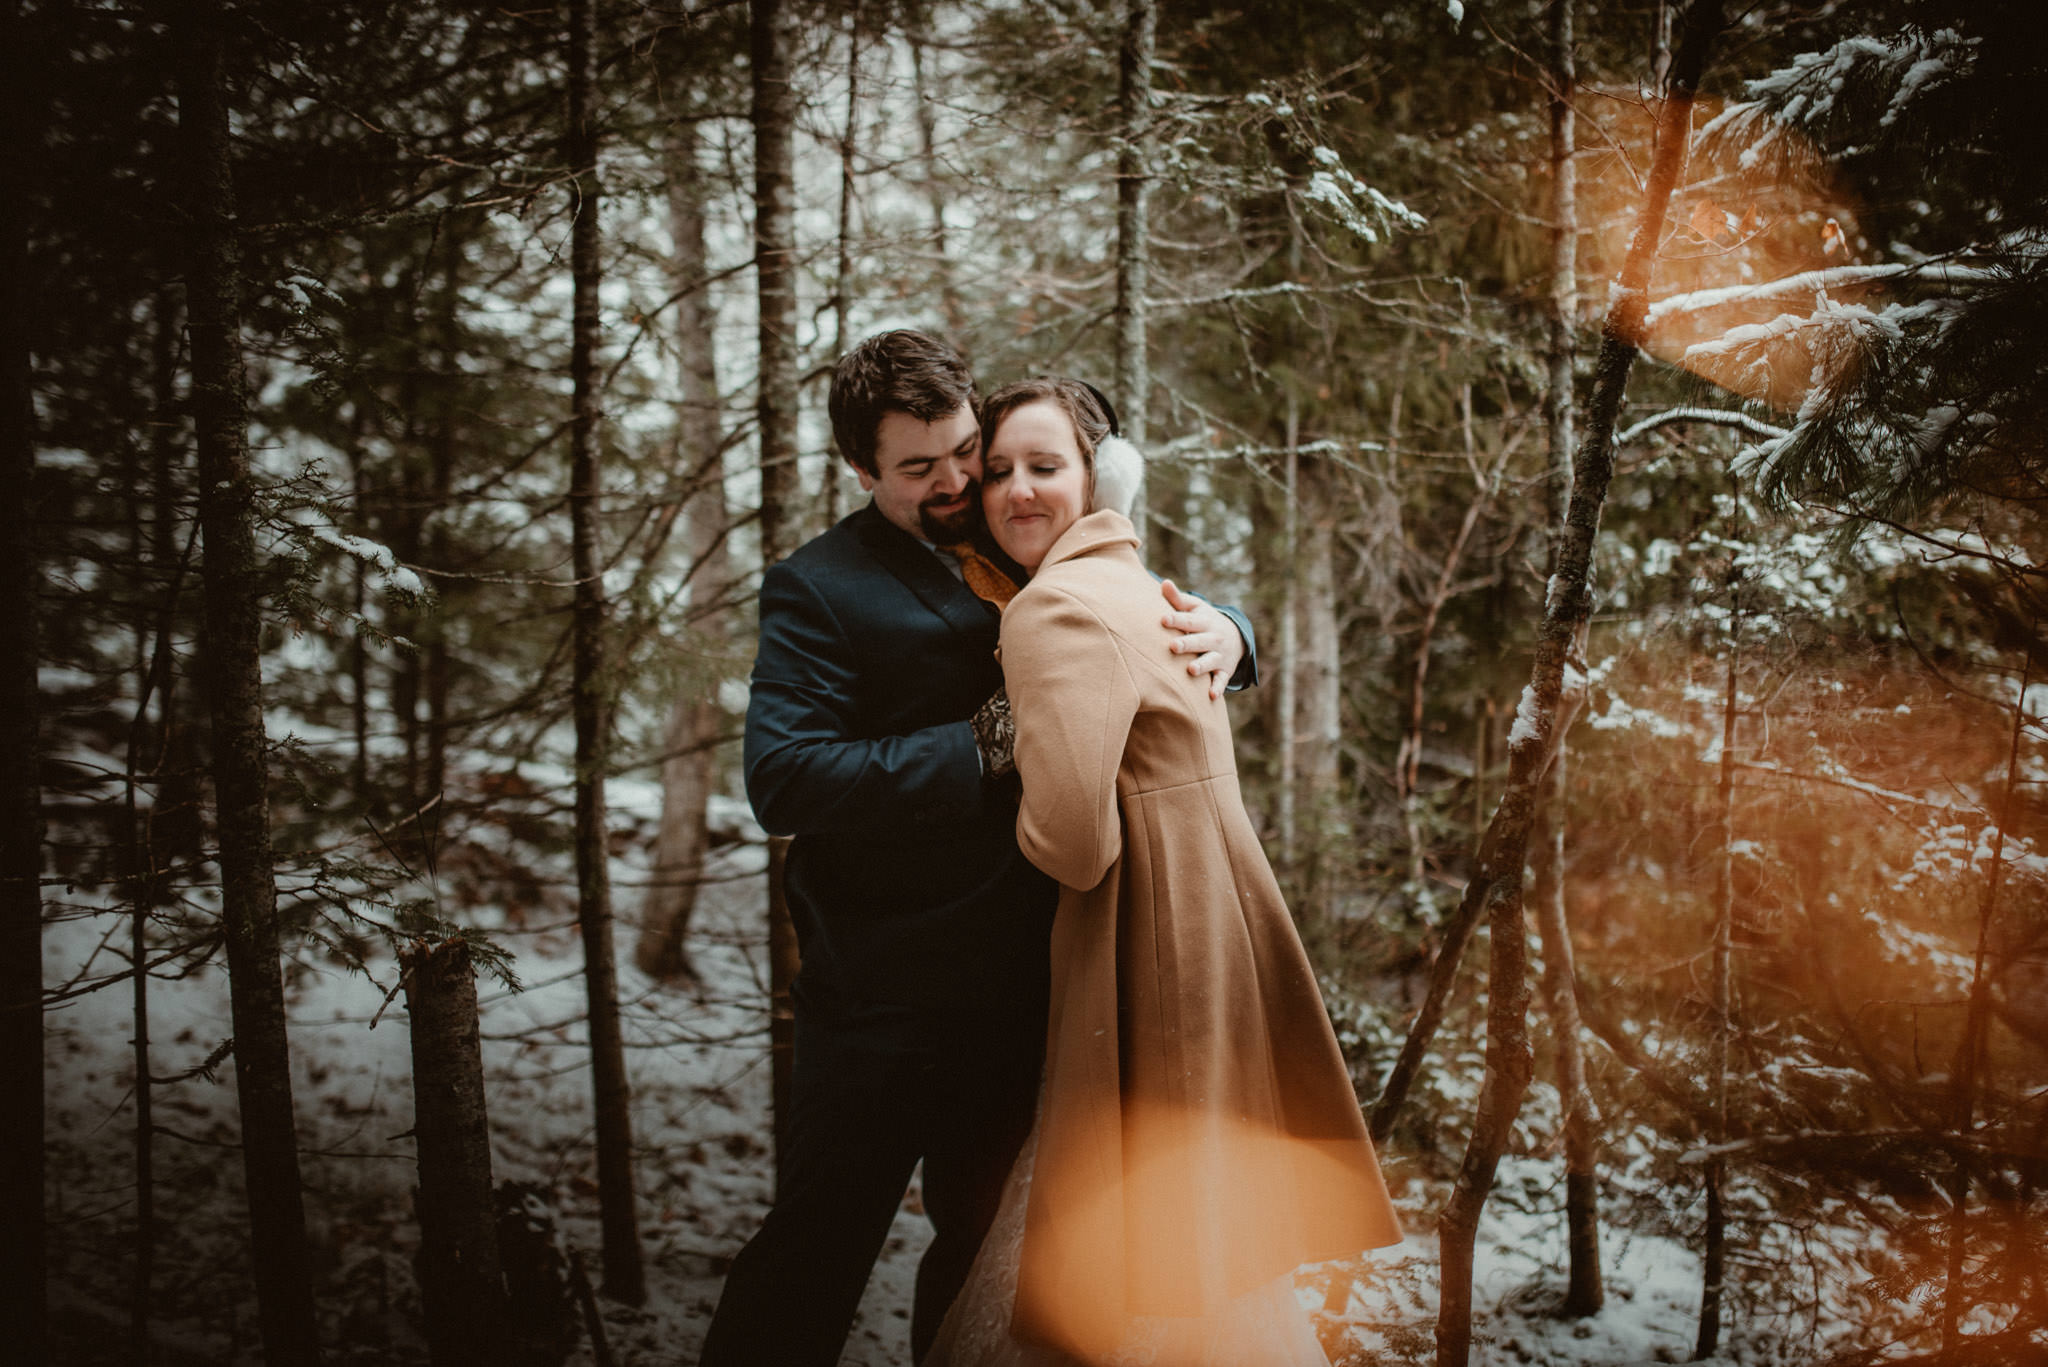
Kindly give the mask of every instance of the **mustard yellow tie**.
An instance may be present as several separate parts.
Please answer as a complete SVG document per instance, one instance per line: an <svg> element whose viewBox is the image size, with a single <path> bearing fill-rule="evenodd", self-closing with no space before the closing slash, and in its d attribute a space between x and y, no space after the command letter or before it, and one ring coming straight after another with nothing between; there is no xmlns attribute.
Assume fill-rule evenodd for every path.
<svg viewBox="0 0 2048 1367"><path fill-rule="evenodd" d="M996 562L981 551L969 540L940 547L959 561L966 586L979 597L1001 609L1006 608L1020 587Z"/></svg>

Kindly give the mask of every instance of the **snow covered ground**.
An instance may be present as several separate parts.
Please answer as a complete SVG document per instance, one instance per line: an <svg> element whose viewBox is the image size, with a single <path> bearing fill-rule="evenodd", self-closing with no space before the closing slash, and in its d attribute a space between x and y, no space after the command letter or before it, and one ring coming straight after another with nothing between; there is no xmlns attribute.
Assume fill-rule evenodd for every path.
<svg viewBox="0 0 2048 1367"><path fill-rule="evenodd" d="M643 870L621 858L616 877L649 1302L638 1310L605 1302L611 1349L622 1364L692 1363L728 1261L756 1226L770 1194L763 943L763 849L740 845L721 854L689 944L706 983L701 997L658 990L630 968L630 923ZM374 982L311 956L292 986L295 1080L310 1225L330 1360L345 1363L424 1362L410 1262L415 1248L409 1044L403 1001L384 1002L395 976L387 959ZM49 1016L53 1307L72 1362L118 1361L133 1262L134 1199L131 998L125 981L66 1003ZM1523 1160L1502 1170L1525 1200L1491 1205L1479 1252L1479 1364L1630 1363L1685 1360L1693 1343L1698 1258L1665 1237L1606 1230L1610 1306L1595 1319L1563 1323L1544 1313L1562 1291L1564 1254L1557 1165ZM497 1176L539 1183L553 1193L563 1235L596 1280L599 1246L577 942L572 924L507 920L496 932L517 953L522 992L484 982L482 1016ZM258 1362L242 1225L231 1062L214 1082L200 1076L158 1088L156 1325L170 1361ZM1372 1258L1325 1336L1341 1364L1428 1362L1435 1301L1433 1208L1407 1208L1409 1242ZM869 1288L843 1360L845 1367L906 1367L911 1277L928 1235L912 1189ZM185 980L151 984L154 1071L160 1076L189 1069L230 1034L224 978L211 968ZM47 937L47 981L122 968L102 940L118 919L106 916L57 924ZM1320 1304L1336 1267L1305 1271L1302 1295ZM643 785L615 794L628 819L653 796ZM1723 1362L1768 1360L1749 1352Z"/></svg>

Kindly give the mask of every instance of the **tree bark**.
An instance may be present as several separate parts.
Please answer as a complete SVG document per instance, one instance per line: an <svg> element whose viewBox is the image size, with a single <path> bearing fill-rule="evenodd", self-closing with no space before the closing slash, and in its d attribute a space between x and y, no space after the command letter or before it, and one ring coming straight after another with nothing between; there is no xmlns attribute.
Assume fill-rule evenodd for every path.
<svg viewBox="0 0 2048 1367"><path fill-rule="evenodd" d="M369 783L369 657L366 633L357 625L349 642L350 711L352 736L351 785L354 799L362 810L369 811L372 804ZM352 405L351 422L352 438L347 457L351 476L352 506L360 513L365 503L367 487L363 465L362 434L363 423L362 404L358 401ZM348 559L352 608L357 619L363 619L367 602L365 565L362 560L351 555Z"/></svg>
<svg viewBox="0 0 2048 1367"><path fill-rule="evenodd" d="M1541 835L1533 859L1532 894L1544 960L1542 987L1545 1009L1552 1026L1565 1158L1568 1282L1561 1312L1572 1319L1598 1313L1604 1303L1604 1280L1600 1259L1598 1195L1598 1118L1586 1080L1581 1022L1576 999L1575 954L1570 932L1563 868L1566 833L1567 746L1563 735L1543 785Z"/></svg>
<svg viewBox="0 0 2048 1367"><path fill-rule="evenodd" d="M907 25L907 38L910 51L922 174L931 220L931 236L941 300L948 333L958 335L965 321L950 258L945 217L946 196L938 169L935 114L924 68L923 53L927 40L920 19Z"/></svg>
<svg viewBox="0 0 2048 1367"><path fill-rule="evenodd" d="M187 290L202 545L208 700L222 902L251 1247L266 1361L280 1367L318 1362L293 1105L267 794L267 750L260 660L263 571L254 539L255 489L251 474L239 309L240 269L223 55L225 15L218 0L182 0L176 10L178 125L188 197Z"/></svg>
<svg viewBox="0 0 2048 1367"><path fill-rule="evenodd" d="M1484 902L1489 918L1490 952L1485 1070L1473 1130L1453 1191L1439 1222L1443 1280L1436 1333L1438 1367L1464 1367L1470 1354L1473 1255L1481 1216L1531 1072L1522 884L1538 785L1551 757L1568 652L1590 614L1590 559L1612 470L1613 434L1629 371L1643 339L1649 281L1668 207L1688 147L1693 101L1709 49L1723 24L1721 0L1691 0L1657 122L1657 140L1642 207L1605 322L1585 435L1577 452L1572 489L1538 640L1535 663L1510 736L1508 780L1464 900Z"/></svg>
<svg viewBox="0 0 2048 1367"><path fill-rule="evenodd" d="M1737 714L1741 614L1739 605L1733 608L1734 634L1730 641L1724 695L1717 807L1716 910L1711 948L1711 984L1713 1027L1708 1070L1708 1090L1714 1118L1706 1139L1715 1147L1726 1140L1729 1043L1731 1029L1732 857L1733 752ZM1703 1239L1702 1297L1694 1359L1712 1357L1718 1350L1726 1273L1726 1224L1723 1156L1715 1151L1705 1165L1706 1216ZM1736 589L1736 574L1730 570L1731 597Z"/></svg>
<svg viewBox="0 0 2048 1367"><path fill-rule="evenodd" d="M1576 994L1575 953L1570 931L1564 878L1569 737L1559 732L1542 799L1544 825L1534 858L1533 896L1544 959L1543 994L1553 1033L1565 1156L1568 1283L1562 1311L1569 1318L1596 1314L1604 1305L1604 1284L1600 1261L1597 1164L1599 1123L1587 1085ZM1549 98L1552 262L1546 359L1547 385L1545 404L1552 540L1562 532L1572 482L1575 409L1577 208L1576 204L1574 0L1551 0L1548 35L1551 61Z"/></svg>
<svg viewBox="0 0 2048 1367"><path fill-rule="evenodd" d="M798 393L794 237L792 195L795 98L789 70L794 21L785 0L751 0L752 116L756 137L755 234L759 327L757 414L760 437L760 549L764 569L793 550L790 525L796 487ZM771 843L769 919L771 1070L779 1174L789 1105L794 1039L792 986L798 966L795 935L780 885L786 844Z"/></svg>
<svg viewBox="0 0 2048 1367"><path fill-rule="evenodd" d="M131 1004L135 1110L132 1154L136 1196L135 1205L133 1263L130 1282L129 1346L135 1361L147 1363L149 1356L156 1240L153 1164L154 1127L149 1002L148 929L153 902L148 893L154 871L143 868L132 871L130 920ZM132 844L131 857L148 858L148 840L135 801L136 779L132 768L127 781L127 820Z"/></svg>
<svg viewBox="0 0 2048 1367"><path fill-rule="evenodd" d="M172 478L175 441L169 421L154 422L147 476L131 458L127 482L138 494L153 482L149 504L138 496L131 503L131 551L139 571L163 577L160 593L136 595L134 615L136 703L130 722L125 760L124 821L127 837L123 883L130 910L131 1011L135 1109L132 1158L136 1192L133 1261L130 1283L130 1347L137 1362L148 1360L156 1246L155 1193L153 1175L154 1126L148 963L149 929L153 913L163 900L163 865L155 827L156 801L144 808L139 799L145 775L157 775L159 798L174 718L172 638L182 592L185 564L177 543ZM153 404L158 415L170 413L177 402L177 322L171 301L159 294L153 339ZM148 717L154 700L159 721L153 732ZM152 510L145 530L143 508Z"/></svg>
<svg viewBox="0 0 2048 1367"><path fill-rule="evenodd" d="M1148 203L1150 188L1149 149L1151 133L1151 68L1156 45L1157 14L1154 0L1127 0L1119 55L1117 184L1118 188L1118 242L1115 317L1117 390L1123 434L1142 450L1147 434L1145 409L1149 392L1146 295L1149 265Z"/></svg>
<svg viewBox="0 0 2048 1367"><path fill-rule="evenodd" d="M1282 484L1282 550L1283 574L1279 648L1277 742L1279 757L1277 809L1282 876L1292 882L1299 853L1299 695L1300 539L1298 421L1298 398L1290 378L1285 401L1285 450Z"/></svg>
<svg viewBox="0 0 2048 1367"><path fill-rule="evenodd" d="M40 145L40 102L34 92L32 60L24 60L4 84L7 117L0 135L0 169L8 189L0 198L0 483L9 493L0 503L0 637L9 643L0 666L0 908L0 1097L0 1152L10 1156L0 1167L0 1323L7 1324L10 1348L32 1367L40 1367L45 1355L44 1072L40 875L43 828L39 774L37 559L34 548L36 466L31 405L27 207L31 148ZM22 52L21 4L16 0L0 11L0 43L9 54Z"/></svg>
<svg viewBox="0 0 2048 1367"><path fill-rule="evenodd" d="M691 637L709 654L725 643L730 613L724 605L731 592L731 565L725 542L729 526L724 490L723 434L715 356L715 312L707 292L708 254L705 238L705 180L698 162L699 133L694 121L677 122L668 153L668 200L674 244L673 272L678 298L675 337L679 361L678 450L694 481L685 510ZM662 774L663 802L652 880L636 948L636 962L643 972L660 979L695 978L684 944L700 885L708 846L706 811L716 774L716 744L725 720L713 688L681 691L668 718Z"/></svg>
<svg viewBox="0 0 2048 1367"><path fill-rule="evenodd" d="M492 1367L504 1358L505 1295L500 1265L474 966L466 942L453 938L434 945L417 940L399 956L410 1017L418 1181L416 1197L421 1236L419 1259L421 1293L431 1360L436 1367Z"/></svg>
<svg viewBox="0 0 2048 1367"><path fill-rule="evenodd" d="M833 357L843 356L850 346L848 335L853 271L852 219L857 189L855 158L862 95L860 73L863 9L861 0L853 0L849 10L847 98L840 146L840 176L833 303L834 335ZM825 528L834 525L840 517L839 496L842 484L841 461L827 458L821 474Z"/></svg>
<svg viewBox="0 0 2048 1367"><path fill-rule="evenodd" d="M448 518L457 452L461 438L458 420L463 383L460 324L461 284L465 240L458 228L459 216L452 216L440 226L442 253L442 294L436 320L438 363L435 390L436 408L429 459L424 557L431 570L448 570L450 555ZM426 743L421 789L416 806L446 797L450 676L449 628L453 614L445 601L423 614L420 622ZM442 808L435 806L433 815L421 819L432 831L439 832ZM432 860L438 840L428 840L426 829L420 833Z"/></svg>
<svg viewBox="0 0 2048 1367"><path fill-rule="evenodd" d="M568 121L565 148L577 199L571 244L573 312L571 362L572 399L569 507L572 525L574 714L576 738L575 839L579 923L585 955L605 1294L633 1305L645 1300L645 1279L637 1226L630 1101L619 1008L609 881L605 781L609 757L610 706L604 654L606 608L598 525L600 404L595 356L599 335L599 213L598 143L593 102L594 73L592 0L569 0Z"/></svg>
<svg viewBox="0 0 2048 1367"><path fill-rule="evenodd" d="M1339 792L1342 694L1341 637L1336 564L1337 493L1329 461L1314 455L1300 465L1297 492L1302 504L1298 526L1299 623L1295 734L1299 756L1296 767L1297 798L1298 885L1302 902L1297 914L1305 921L1326 921L1333 915L1338 880L1336 866L1348 843Z"/></svg>

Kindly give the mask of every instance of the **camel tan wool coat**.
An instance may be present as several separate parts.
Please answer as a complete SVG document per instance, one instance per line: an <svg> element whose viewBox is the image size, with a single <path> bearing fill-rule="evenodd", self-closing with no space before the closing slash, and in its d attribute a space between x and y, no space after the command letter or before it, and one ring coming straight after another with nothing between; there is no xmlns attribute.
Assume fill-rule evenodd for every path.
<svg viewBox="0 0 2048 1367"><path fill-rule="evenodd" d="M1016 728L1016 759L1024 787L1017 832L1024 854L1063 885L1052 941L1053 1001L1013 1332L1088 1359L1115 1346L1133 1315L1203 1315L1301 1265L1399 1241L1400 1230L1309 963L1241 799L1225 705L1169 651L1159 587L1141 566L1130 521L1100 510L1069 527L1003 615L1000 653Z"/></svg>

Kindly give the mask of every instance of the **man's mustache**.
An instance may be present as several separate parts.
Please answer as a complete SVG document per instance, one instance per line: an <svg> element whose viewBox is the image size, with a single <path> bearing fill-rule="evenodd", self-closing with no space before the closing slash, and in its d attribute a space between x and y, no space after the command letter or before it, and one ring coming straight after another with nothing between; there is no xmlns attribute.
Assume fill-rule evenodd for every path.
<svg viewBox="0 0 2048 1367"><path fill-rule="evenodd" d="M958 493L948 495L932 494L921 503L920 508L932 508L966 499L971 502L978 501L979 481L971 481Z"/></svg>

